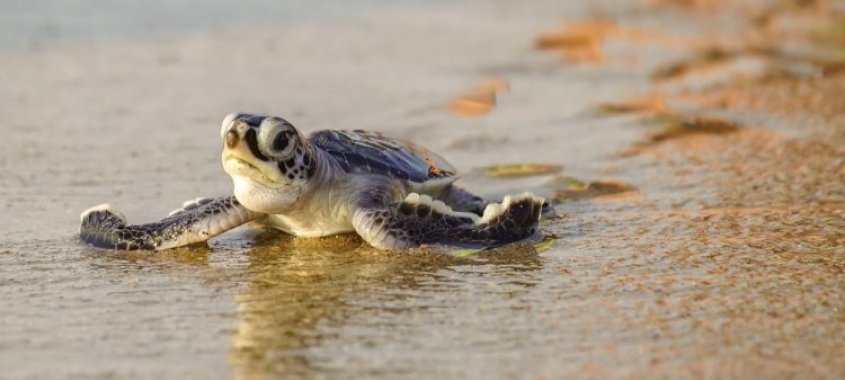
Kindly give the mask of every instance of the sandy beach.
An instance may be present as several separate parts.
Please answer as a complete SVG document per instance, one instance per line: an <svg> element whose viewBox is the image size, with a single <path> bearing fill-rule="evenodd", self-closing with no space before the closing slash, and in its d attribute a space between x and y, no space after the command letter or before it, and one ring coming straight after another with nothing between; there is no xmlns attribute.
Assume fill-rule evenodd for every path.
<svg viewBox="0 0 845 380"><path fill-rule="evenodd" d="M239 6L191 1L152 2L142 7L122 2L83 1L0 4L0 99L5 147L0 162L0 379L341 378L555 379L562 378L840 378L845 376L845 79L845 9L833 2L604 1L597 3L538 1L401 1L384 6L374 1L278 2L255 0ZM161 252L119 252L86 247L76 238L81 210L108 201L136 223L158 220L190 198L230 194L232 186L220 163L219 123L226 114L240 111L281 115L306 133L326 128L375 130L420 143L443 155L464 173L459 183L490 198L530 190L555 201L556 217L541 222L552 246L523 244L457 257L437 251L381 252L350 236L297 240L277 232L242 227L201 245ZM527 164L503 173L506 164Z"/></svg>

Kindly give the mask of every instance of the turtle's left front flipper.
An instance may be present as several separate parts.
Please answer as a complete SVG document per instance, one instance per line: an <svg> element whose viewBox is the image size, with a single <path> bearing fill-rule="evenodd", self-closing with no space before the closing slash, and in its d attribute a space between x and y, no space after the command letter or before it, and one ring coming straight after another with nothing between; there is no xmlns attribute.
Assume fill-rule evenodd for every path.
<svg viewBox="0 0 845 380"><path fill-rule="evenodd" d="M98 247L116 249L139 249L160 250L182 246L203 241L229 230L264 216L264 214L252 212L241 205L234 196L213 199L204 199L186 203L184 208L176 211L162 221L138 225L128 225L124 216L106 204L90 208L81 214L80 238L85 242Z"/></svg>

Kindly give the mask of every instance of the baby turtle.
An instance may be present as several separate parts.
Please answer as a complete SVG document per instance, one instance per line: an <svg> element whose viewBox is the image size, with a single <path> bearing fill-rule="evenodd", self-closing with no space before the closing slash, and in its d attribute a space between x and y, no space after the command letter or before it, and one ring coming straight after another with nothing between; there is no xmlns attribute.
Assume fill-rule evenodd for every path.
<svg viewBox="0 0 845 380"><path fill-rule="evenodd" d="M248 222L260 220L270 226L296 236L318 237L354 231L372 246L383 249L399 249L428 244L438 244L462 247L493 247L525 239L534 233L543 209L544 200L529 193L505 197L501 203L490 203L452 184L457 178L455 169L441 157L419 146L399 141L374 132L329 130L315 132L307 138L283 118L240 113L227 116L222 123L223 166L234 182L234 196L189 201L161 221L138 225L128 225L124 216L106 204L94 207L81 214L80 236L83 241L99 247L123 249L167 249L203 241Z"/></svg>

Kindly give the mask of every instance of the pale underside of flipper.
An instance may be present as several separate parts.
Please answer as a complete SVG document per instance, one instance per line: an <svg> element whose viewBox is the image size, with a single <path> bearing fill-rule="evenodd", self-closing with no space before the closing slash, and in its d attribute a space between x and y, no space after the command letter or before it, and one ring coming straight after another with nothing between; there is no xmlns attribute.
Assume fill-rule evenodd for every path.
<svg viewBox="0 0 845 380"><path fill-rule="evenodd" d="M87 243L101 248L120 249L136 249L159 250L182 246L204 241L214 236L264 216L246 209L232 196L219 198L201 198L186 202L183 208L175 211L161 221L137 225L128 225L125 217L107 204L90 208L81 214L80 239Z"/></svg>
<svg viewBox="0 0 845 380"><path fill-rule="evenodd" d="M353 225L361 237L375 247L385 249L399 249L428 244L478 248L499 246L515 242L530 237L536 230L542 210L544 200L529 193L506 196L501 203L489 203L481 216L468 212L455 212L442 201L434 200L429 196L411 193L404 200L381 207L364 207L356 211L353 218Z"/></svg>

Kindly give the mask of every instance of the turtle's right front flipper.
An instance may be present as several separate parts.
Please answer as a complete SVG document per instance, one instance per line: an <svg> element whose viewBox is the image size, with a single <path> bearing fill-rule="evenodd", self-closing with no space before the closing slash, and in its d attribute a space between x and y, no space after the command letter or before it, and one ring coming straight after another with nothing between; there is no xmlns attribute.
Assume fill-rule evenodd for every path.
<svg viewBox="0 0 845 380"><path fill-rule="evenodd" d="M83 212L81 216L80 238L85 242L98 247L116 249L139 249L160 250L182 246L203 241L229 230L264 216L264 214L256 213L243 207L234 196L199 200L192 202L186 202L186 206L160 221L141 225L127 225L125 217L107 205L96 206Z"/></svg>

